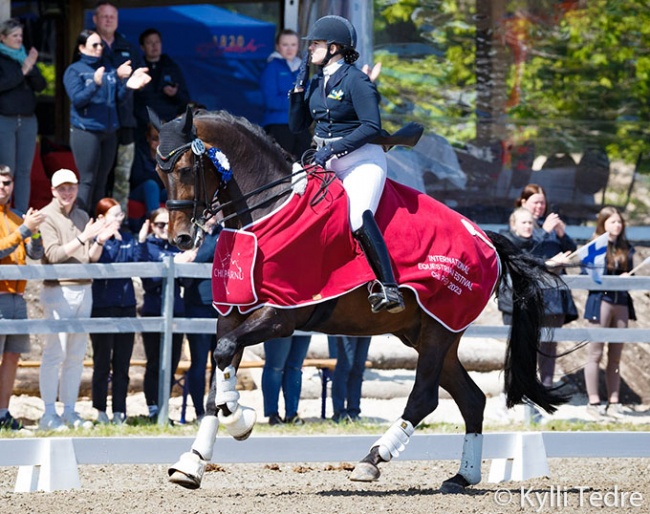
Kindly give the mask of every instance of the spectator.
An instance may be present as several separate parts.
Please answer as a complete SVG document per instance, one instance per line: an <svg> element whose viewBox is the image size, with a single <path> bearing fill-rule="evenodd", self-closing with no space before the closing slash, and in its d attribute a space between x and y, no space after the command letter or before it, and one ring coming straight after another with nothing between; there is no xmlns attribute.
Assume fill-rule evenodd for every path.
<svg viewBox="0 0 650 514"><path fill-rule="evenodd" d="M293 336L274 339L264 342L265 360L262 377L262 388L264 408L264 415L268 417L270 426L285 423L290 424L303 425L304 421L298 416L298 407L300 398L302 382L302 366L307 353L310 342L310 336ZM279 415L278 401L281 388L284 396L285 414L284 420Z"/></svg>
<svg viewBox="0 0 650 514"><path fill-rule="evenodd" d="M623 343L607 343L607 364L605 372L607 395L607 403L601 404L599 392L599 364L603 355L605 342L593 342L588 345L588 361L585 366L584 373L588 399L587 413L598 420L603 416L620 417L624 415L619 395L620 387L620 363L623 347ZM599 211L594 239L608 231L609 239L606 254L605 275L628 276L633 267L633 256L635 251L625 236L625 219L615 207L607 206ZM627 328L629 319L636 320L632 299L627 291L590 291L587 299L584 317L593 323L605 328Z"/></svg>
<svg viewBox="0 0 650 514"><path fill-rule="evenodd" d="M13 174L8 166L0 164L0 265L25 265L27 256L33 259L40 259L43 255L43 247L39 227L45 218L42 212L29 208L23 219L11 210L10 206L14 185ZM30 339L28 334L0 334L0 430L21 430L22 424L10 414L9 405L17 370L20 354L28 352L30 348ZM6 320L19 319L27 319L27 309L23 295L26 285L25 280L0 280L0 319Z"/></svg>
<svg viewBox="0 0 650 514"><path fill-rule="evenodd" d="M118 141L117 131L120 126L117 109L119 100L124 98L128 89L136 89L144 86L150 79L145 68L138 68L133 73L130 64L126 62L115 69L107 60L102 58L103 49L100 37L95 31L85 29L81 32L77 39L77 60L66 69L63 80L67 94L71 101L71 125L70 144L81 179L79 190L79 199L81 206L89 212L93 212L96 204L106 193L108 174L113 164Z"/></svg>
<svg viewBox="0 0 650 514"><path fill-rule="evenodd" d="M125 210L128 196L129 175L133 164L136 121L134 113L134 100L132 92L127 91L118 104L119 123L117 152L114 156L115 167L107 182L112 186L112 196L118 200ZM136 70L142 66L139 52L123 35L118 32L118 11L115 5L108 1L100 1L96 3L93 18L95 30L100 35L103 48L103 56L113 69L118 69L125 64Z"/></svg>
<svg viewBox="0 0 650 514"><path fill-rule="evenodd" d="M547 213L547 199L546 194L542 187L536 184L528 184L524 188L515 203L516 207L523 207L531 212L535 221L533 229L531 253L545 260L555 258L558 254L575 251L577 247L565 230L565 224L557 213ZM549 288L544 290L545 310L545 317L544 326L556 328L577 319L578 315L575 304L568 289ZM542 383L548 387L552 386L556 359L557 343L553 342L543 342L540 347L540 352L538 356L538 364ZM565 274L564 268L560 267L556 270L561 274Z"/></svg>
<svg viewBox="0 0 650 514"><path fill-rule="evenodd" d="M331 390L333 410L333 421L337 423L344 422L355 422L360 420L360 405L363 377L371 339L370 337L328 336L330 358L336 358L337 362L333 373Z"/></svg>
<svg viewBox="0 0 650 514"><path fill-rule="evenodd" d="M134 342L134 332L123 332L119 333L90 333L93 352L92 403L97 412L97 422L101 424L110 423L106 412L109 377L111 376L113 424L123 424L126 419L126 400L129 383L129 371ZM137 262L146 260L146 248L145 241L149 227L148 222L144 224L136 241L129 233L119 230L125 216L119 203L114 198L102 198L96 206L96 218L105 220L105 226L94 240L102 249L98 263L114 263ZM132 278L118 278L116 279L94 279L92 286L93 303L91 317L108 318L134 318L136 314L136 300Z"/></svg>
<svg viewBox="0 0 650 514"><path fill-rule="evenodd" d="M98 261L103 248L94 239L104 227L105 220L90 220L87 213L75 205L78 191L78 179L72 170L62 169L54 173L51 180L53 200L42 211L46 218L41 225L44 249L43 264L82 264ZM93 423L82 419L74 408L78 396L87 342L87 333L45 334L40 371L40 390L45 410L38 427L43 430L64 430L68 428L91 428ZM41 297L45 318L61 320L90 317L92 304L91 280L87 279L44 280ZM64 407L63 416L57 415L56 406L57 394Z"/></svg>
<svg viewBox="0 0 650 514"><path fill-rule="evenodd" d="M167 209L159 208L152 213L149 219L152 233L146 238L147 253L149 260L155 262L161 262L164 257L173 257L174 262L192 262L196 253L196 249L183 252L168 242L168 231L169 215ZM146 402L148 406L150 420L156 423L158 414L159 380L161 345L161 332L146 332L142 334L146 358L146 366L144 380L144 390ZM141 312L141 316L162 316L162 278L147 278L142 280L144 291L144 300ZM177 370L182 348L183 334L174 332L172 350L172 375ZM185 315L184 300L181 296L180 281L175 284L174 317L180 317ZM170 389L173 384L173 379L169 385Z"/></svg>
<svg viewBox="0 0 650 514"><path fill-rule="evenodd" d="M152 27L141 33L139 37L140 47L144 54L144 64L148 68L152 81L146 86L137 92L134 99L136 120L138 124L138 134L143 133L149 122L147 107L153 109L164 122L170 121L185 111L190 98L185 80L178 65L167 55L162 52L162 37L160 32Z"/></svg>
<svg viewBox="0 0 650 514"><path fill-rule="evenodd" d="M145 134L145 142L139 141L136 144L136 153L130 178L130 189L129 198L145 204L146 216L148 218L154 210L158 209L167 199L167 192L161 180L156 171L156 152L159 142L159 138L158 131L148 122ZM135 231L140 229L142 220L132 220L131 229Z"/></svg>
<svg viewBox="0 0 650 514"><path fill-rule="evenodd" d="M36 65L38 51L32 47L27 53L23 45L23 26L17 19L8 19L0 24L0 162L5 163L14 173L14 205L22 214L28 211L30 192L30 176L36 143L38 124L35 114L36 102L35 92L39 92L46 88L46 82Z"/></svg>
<svg viewBox="0 0 650 514"><path fill-rule="evenodd" d="M212 382L216 365L213 353L216 347L216 331L211 333L195 334L187 334L191 360L191 365L188 371L189 391L195 410L197 420L201 420L205 413L204 398L206 387L205 378L208 356L211 357L212 370L210 382ZM217 312L212 305L212 294L211 279L186 279L185 284L184 296L186 312L186 316L190 318L217 318ZM216 221L216 217L212 217L205 225L207 230L193 262L212 262L220 228Z"/></svg>
<svg viewBox="0 0 650 514"><path fill-rule="evenodd" d="M288 93L293 88L302 60L297 56L299 48L299 35L293 30L285 29L276 36L275 51L269 56L267 64L260 78L260 84L264 99L265 111L262 125L267 133L271 135L280 145L296 159L300 159L305 151L311 147L311 134L307 129L295 134L291 132L288 125L289 113L289 102Z"/></svg>

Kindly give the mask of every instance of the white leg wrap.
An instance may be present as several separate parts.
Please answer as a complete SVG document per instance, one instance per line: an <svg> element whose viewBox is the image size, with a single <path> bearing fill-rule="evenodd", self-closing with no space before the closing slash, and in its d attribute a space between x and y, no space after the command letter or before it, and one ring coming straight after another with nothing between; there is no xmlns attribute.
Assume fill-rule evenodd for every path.
<svg viewBox="0 0 650 514"><path fill-rule="evenodd" d="M222 371L218 367L215 373L216 385L216 396L215 400L216 406L226 404L229 411L233 412L237 410L238 402L240 395L236 388L237 382L235 366L230 365Z"/></svg>
<svg viewBox="0 0 650 514"><path fill-rule="evenodd" d="M379 454L382 459L387 462L393 457L398 457L401 452L404 451L405 447L414 431L414 428L410 422L400 418L386 431L379 440L371 446L378 446Z"/></svg>
<svg viewBox="0 0 650 514"><path fill-rule="evenodd" d="M172 467L169 468L168 472L170 476L174 475L177 471L187 476L195 485L191 488L195 488L200 486L205 469L206 461L202 460L198 455L192 452L184 452L179 459Z"/></svg>
<svg viewBox="0 0 650 514"><path fill-rule="evenodd" d="M461 463L459 473L462 476L471 484L476 484L480 482L481 478L481 466L482 454L483 434L472 433L465 435L464 439Z"/></svg>
<svg viewBox="0 0 650 514"><path fill-rule="evenodd" d="M238 440L245 440L250 434L256 421L256 413L254 409L238 405L236 410L228 416L224 416L220 410L219 415L219 420L227 430L231 436Z"/></svg>
<svg viewBox="0 0 650 514"><path fill-rule="evenodd" d="M211 460L216 437L219 426L219 421L217 416L206 416L201 421L197 435L193 444L192 445L192 450L196 452L206 461Z"/></svg>

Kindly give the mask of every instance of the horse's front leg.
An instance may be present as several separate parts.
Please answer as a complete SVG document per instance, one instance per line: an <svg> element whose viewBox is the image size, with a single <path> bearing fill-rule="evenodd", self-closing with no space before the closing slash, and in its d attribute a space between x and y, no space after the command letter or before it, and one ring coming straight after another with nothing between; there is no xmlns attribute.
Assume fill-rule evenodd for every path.
<svg viewBox="0 0 650 514"><path fill-rule="evenodd" d="M198 432L189 452L185 452L180 456L179 460L168 469L169 481L176 484L189 489L196 489L200 487L202 479L207 463L211 460L219 426L216 406L213 401L209 401L206 410L206 414L201 420ZM215 394L215 380L213 379L210 386L210 395L214 400Z"/></svg>
<svg viewBox="0 0 650 514"><path fill-rule="evenodd" d="M223 424L231 436L238 440L246 440L251 433L256 420L256 415L253 409L239 405L239 393L236 389L236 371L245 347L273 338L291 334L295 328L291 319L285 319L286 315L271 308L263 308L256 311L243 322L226 318L219 318L217 334L217 346L214 353L217 364L214 379L211 384L207 402L206 414L202 420L195 440L190 451L182 454L178 462L169 468L170 481L184 487L194 489L200 486L205 467L211 459L219 425Z"/></svg>

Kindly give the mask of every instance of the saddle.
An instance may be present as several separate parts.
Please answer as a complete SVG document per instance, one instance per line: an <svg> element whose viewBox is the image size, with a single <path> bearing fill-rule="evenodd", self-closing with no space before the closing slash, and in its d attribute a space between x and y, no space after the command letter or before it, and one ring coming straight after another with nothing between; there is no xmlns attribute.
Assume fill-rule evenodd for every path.
<svg viewBox="0 0 650 514"><path fill-rule="evenodd" d="M405 146L412 147L416 145L423 133L424 127L420 124L415 122L411 122L392 134L382 129L381 135L374 139L371 143L383 146L385 152L388 152L393 146Z"/></svg>

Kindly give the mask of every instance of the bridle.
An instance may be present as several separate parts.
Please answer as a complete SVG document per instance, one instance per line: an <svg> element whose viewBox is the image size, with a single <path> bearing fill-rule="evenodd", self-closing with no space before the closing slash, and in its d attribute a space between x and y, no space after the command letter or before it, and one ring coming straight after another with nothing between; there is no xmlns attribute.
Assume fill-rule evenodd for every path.
<svg viewBox="0 0 650 514"><path fill-rule="evenodd" d="M195 225L202 230L205 230L203 223L212 216L206 216L209 212L212 201L208 196L204 170L204 161L203 157L206 152L205 145L201 139L194 137L191 141L180 146L172 150L166 155L161 155L159 146L156 152L157 164L164 173L169 174L175 169L176 164L182 155L191 150L192 154L192 160L191 167L194 178L194 198L190 200L171 199L166 201L166 207L169 212L192 209L191 223ZM214 196L218 194L224 182L220 181ZM200 198L201 190L204 198Z"/></svg>

